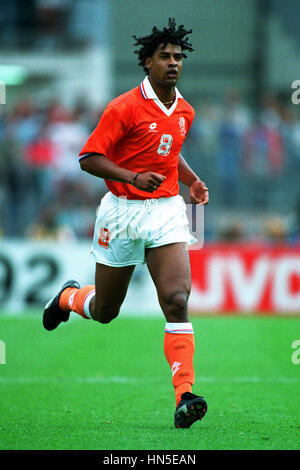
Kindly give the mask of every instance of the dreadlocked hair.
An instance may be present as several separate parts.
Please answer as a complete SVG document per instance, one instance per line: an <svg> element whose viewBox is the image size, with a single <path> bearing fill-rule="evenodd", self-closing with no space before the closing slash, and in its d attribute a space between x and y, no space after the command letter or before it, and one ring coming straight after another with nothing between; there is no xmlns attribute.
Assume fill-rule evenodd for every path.
<svg viewBox="0 0 300 470"><path fill-rule="evenodd" d="M175 44L181 46L182 51L186 50L190 52L194 50L189 42L189 38L185 38L188 34L192 33L192 29L186 30L183 25L180 25L177 30L176 27L175 18L169 18L168 27L164 27L163 30L158 30L157 26L154 26L150 35L142 37L138 37L135 35L132 36L135 40L134 46L141 46L140 49L134 51L134 53L138 54L139 66L143 67L144 71L148 74L149 70L145 65L145 60L147 57L151 57L159 44L163 44L164 48L168 43ZM186 58L187 57L183 52L183 57Z"/></svg>

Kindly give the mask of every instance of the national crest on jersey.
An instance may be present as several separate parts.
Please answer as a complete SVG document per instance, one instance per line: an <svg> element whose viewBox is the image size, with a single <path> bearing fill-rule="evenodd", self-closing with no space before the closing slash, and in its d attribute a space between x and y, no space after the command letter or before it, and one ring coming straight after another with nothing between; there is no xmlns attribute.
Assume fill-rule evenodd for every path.
<svg viewBox="0 0 300 470"><path fill-rule="evenodd" d="M181 135L183 135L185 138L186 132L185 119L184 117L180 117L179 120L180 131Z"/></svg>
<svg viewBox="0 0 300 470"><path fill-rule="evenodd" d="M104 155L120 166L138 172L152 171L163 175L167 178L156 191L151 194L124 183L106 180L107 187L117 196L125 196L129 199L140 199L166 197L177 195L179 191L177 166L182 145L191 126L195 112L175 87L175 100L170 109L166 108L156 95L147 76L141 85L111 101L105 110L97 126L80 153L80 159L91 153L98 153Z"/></svg>

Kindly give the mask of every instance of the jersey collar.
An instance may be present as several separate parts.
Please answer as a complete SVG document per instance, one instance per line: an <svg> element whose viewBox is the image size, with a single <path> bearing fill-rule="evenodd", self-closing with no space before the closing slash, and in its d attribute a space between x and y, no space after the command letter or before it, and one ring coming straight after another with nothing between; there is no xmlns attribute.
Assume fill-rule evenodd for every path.
<svg viewBox="0 0 300 470"><path fill-rule="evenodd" d="M169 109L165 107L165 106L159 99L152 87L148 77L147 75L141 84L140 83L140 88L142 95L144 99L152 99L160 108L163 112L169 116L171 115L176 108L177 104L178 98L184 98L175 86L175 100L173 104Z"/></svg>

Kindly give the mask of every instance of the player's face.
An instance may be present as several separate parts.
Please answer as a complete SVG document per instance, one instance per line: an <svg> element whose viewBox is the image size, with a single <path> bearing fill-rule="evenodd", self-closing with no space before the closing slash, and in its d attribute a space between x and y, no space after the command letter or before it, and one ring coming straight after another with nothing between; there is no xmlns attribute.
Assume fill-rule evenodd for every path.
<svg viewBox="0 0 300 470"><path fill-rule="evenodd" d="M146 67L149 69L149 74L150 78L154 79L158 83L170 87L175 86L180 77L182 69L183 56L182 51L180 46L172 44L167 44L164 48L162 43L157 48L152 57L147 58L145 62Z"/></svg>

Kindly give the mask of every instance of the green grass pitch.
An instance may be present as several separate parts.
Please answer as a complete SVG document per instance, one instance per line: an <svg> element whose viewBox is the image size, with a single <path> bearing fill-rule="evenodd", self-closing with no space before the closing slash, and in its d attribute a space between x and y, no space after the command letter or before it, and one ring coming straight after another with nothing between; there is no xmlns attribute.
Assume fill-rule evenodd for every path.
<svg viewBox="0 0 300 470"><path fill-rule="evenodd" d="M244 316L216 316L191 317L196 337L195 365L196 379L193 392L205 396L208 403L208 411L204 420L195 423L190 429L175 429L173 423L174 407L175 403L170 370L163 353L164 318L119 317L106 326L77 317L50 333L42 329L41 312L32 312L28 317L0 315L0 338L5 344L7 364L0 364L0 449L21 450L72 450L198 450L279 449L292 450L300 448L300 365L292 362L292 343L300 337L300 318Z"/></svg>

